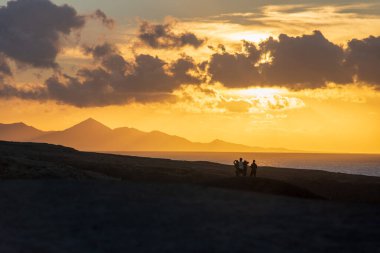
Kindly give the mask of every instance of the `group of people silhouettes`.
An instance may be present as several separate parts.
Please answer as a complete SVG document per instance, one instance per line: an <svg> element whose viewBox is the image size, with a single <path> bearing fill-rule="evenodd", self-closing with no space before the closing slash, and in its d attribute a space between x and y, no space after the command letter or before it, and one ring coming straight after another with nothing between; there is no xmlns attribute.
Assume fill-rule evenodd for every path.
<svg viewBox="0 0 380 253"><path fill-rule="evenodd" d="M236 176L247 176L247 174L249 162L240 158L239 160L235 160L234 163L234 164L236 171ZM251 168L251 172L250 175L252 178L252 176L256 177L258 167L255 160L254 159L252 163L249 167Z"/></svg>

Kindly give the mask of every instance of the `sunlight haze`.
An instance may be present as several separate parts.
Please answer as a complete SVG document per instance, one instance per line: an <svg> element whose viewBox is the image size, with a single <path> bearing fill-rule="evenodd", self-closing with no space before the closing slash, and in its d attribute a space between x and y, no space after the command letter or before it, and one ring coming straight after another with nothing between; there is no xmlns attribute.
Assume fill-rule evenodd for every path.
<svg viewBox="0 0 380 253"><path fill-rule="evenodd" d="M128 127L147 132L158 131L182 137L194 142L211 142L217 139L248 146L318 152L349 153L380 153L380 27L380 4L376 1L269 1L223 0L201 1L146 1L106 1L40 0L49 3L36 9L50 11L56 7L68 9L49 22L40 15L36 24L29 15L21 17L19 23L9 18L6 25L0 23L0 114L0 123L7 124L21 122L44 131L64 130L88 118L93 118L111 128ZM18 16L14 3L24 2L0 0L0 22L6 12ZM17 32L28 30L30 38L40 38L36 44L21 40ZM13 42L1 38L12 33Z"/></svg>

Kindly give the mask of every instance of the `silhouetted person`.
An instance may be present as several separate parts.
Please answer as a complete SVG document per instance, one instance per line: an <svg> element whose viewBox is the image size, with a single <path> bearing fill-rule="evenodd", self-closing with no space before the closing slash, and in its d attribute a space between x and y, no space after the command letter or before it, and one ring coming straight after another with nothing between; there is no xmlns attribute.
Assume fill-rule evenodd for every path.
<svg viewBox="0 0 380 253"><path fill-rule="evenodd" d="M242 172L244 169L244 163L242 158L240 158L239 161L239 168Z"/></svg>
<svg viewBox="0 0 380 253"><path fill-rule="evenodd" d="M246 176L247 176L248 164L250 163L245 160L243 162L243 160L241 157L239 160L235 160L233 163L236 170L236 172L235 170L236 176L241 176L239 175Z"/></svg>
<svg viewBox="0 0 380 253"><path fill-rule="evenodd" d="M243 166L243 175L246 176L247 176L248 166L249 162L245 160L244 159Z"/></svg>
<svg viewBox="0 0 380 253"><path fill-rule="evenodd" d="M234 160L233 164L234 164L236 175L237 176L239 176L240 172L239 165L239 161L238 160Z"/></svg>
<svg viewBox="0 0 380 253"><path fill-rule="evenodd" d="M252 176L256 177L257 169L258 167L254 159L253 161L250 167L251 167L251 172L250 176L252 177Z"/></svg>

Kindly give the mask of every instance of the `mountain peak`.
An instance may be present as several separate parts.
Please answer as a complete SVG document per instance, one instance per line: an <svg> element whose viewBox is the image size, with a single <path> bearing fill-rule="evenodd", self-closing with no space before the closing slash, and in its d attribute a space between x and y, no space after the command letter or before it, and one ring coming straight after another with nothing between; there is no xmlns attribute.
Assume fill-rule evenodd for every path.
<svg viewBox="0 0 380 253"><path fill-rule="evenodd" d="M35 138L43 134L44 132L37 129L33 127L29 126L22 122L17 122L19 123L5 124L0 124L0 140L15 141L30 141Z"/></svg>
<svg viewBox="0 0 380 253"><path fill-rule="evenodd" d="M92 118L89 118L79 123L68 129L66 130L87 130L91 131L92 130L97 130L110 131L111 129L105 125L96 120Z"/></svg>
<svg viewBox="0 0 380 253"><path fill-rule="evenodd" d="M90 124L103 124L93 118L91 117L90 117L80 123L79 124L83 123Z"/></svg>
<svg viewBox="0 0 380 253"><path fill-rule="evenodd" d="M221 143L225 144L228 143L224 141L219 139L216 139L214 140L210 143L215 144L220 144Z"/></svg>
<svg viewBox="0 0 380 253"><path fill-rule="evenodd" d="M0 125L5 126L12 128L27 129L32 129L40 131L40 130L37 129L24 123L25 122L15 122L17 123L5 124L0 124Z"/></svg>
<svg viewBox="0 0 380 253"><path fill-rule="evenodd" d="M24 123L22 122L19 122L11 124L8 125L14 126L23 127L28 126Z"/></svg>

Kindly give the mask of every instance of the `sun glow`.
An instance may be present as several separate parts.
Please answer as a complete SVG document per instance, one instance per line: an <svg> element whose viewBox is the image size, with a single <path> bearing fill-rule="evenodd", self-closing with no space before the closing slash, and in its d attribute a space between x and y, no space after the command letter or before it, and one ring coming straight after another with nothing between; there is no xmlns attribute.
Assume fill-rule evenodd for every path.
<svg viewBox="0 0 380 253"><path fill-rule="evenodd" d="M241 41L243 40L256 43L260 43L261 41L265 40L271 36L270 34L266 33L260 33L249 31L239 31L241 32L231 33L226 35L226 39L233 41Z"/></svg>
<svg viewBox="0 0 380 253"><path fill-rule="evenodd" d="M264 88L254 87L256 88L240 89L230 89L223 91L222 92L222 93L227 94L231 96L243 97L247 98L254 97L271 97L277 95L284 94L288 93L287 89L281 88Z"/></svg>

